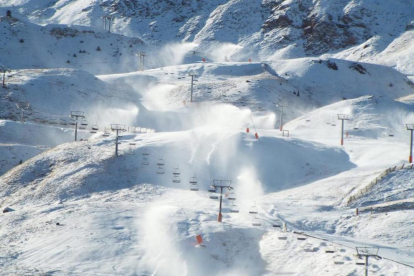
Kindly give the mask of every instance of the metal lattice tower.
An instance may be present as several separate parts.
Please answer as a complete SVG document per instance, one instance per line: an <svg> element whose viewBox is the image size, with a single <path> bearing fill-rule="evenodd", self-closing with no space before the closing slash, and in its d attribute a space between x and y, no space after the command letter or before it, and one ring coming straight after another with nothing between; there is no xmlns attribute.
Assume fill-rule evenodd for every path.
<svg viewBox="0 0 414 276"><path fill-rule="evenodd" d="M104 28L106 30L108 29L108 34L109 33L111 32L111 26L114 20L114 16L108 15L104 15L103 17L102 15ZM107 21L108 23L108 28L107 27Z"/></svg>
<svg viewBox="0 0 414 276"><path fill-rule="evenodd" d="M222 212L221 214L222 206L222 199L223 189L226 189L230 191L233 190L233 187L231 187L232 181L228 180L213 180L213 184L212 187L217 190L218 189L220 189L220 201L218 218L218 222L222 222Z"/></svg>
<svg viewBox="0 0 414 276"><path fill-rule="evenodd" d="M287 107L287 104L281 101L279 104L275 104L277 105L275 106L280 108L280 119L279 130L282 131L283 131L283 114L284 116L283 112L285 107Z"/></svg>
<svg viewBox="0 0 414 276"><path fill-rule="evenodd" d="M139 57L139 71L144 71L145 69L145 57L147 56L145 52L140 52L137 54L135 55Z"/></svg>
<svg viewBox="0 0 414 276"><path fill-rule="evenodd" d="M5 82L6 72L9 72L10 74L11 70L11 69L5 66L0 64L0 72L3 73L2 86L4 88L6 88Z"/></svg>
<svg viewBox="0 0 414 276"><path fill-rule="evenodd" d="M379 248L373 247L356 247L357 252L357 256L360 258L365 258L365 276L368 276L368 265L369 257L373 257L377 259L382 259L378 255Z"/></svg>
<svg viewBox="0 0 414 276"><path fill-rule="evenodd" d="M79 118L84 119L85 119L84 112L82 111L71 111L71 113L69 117L73 119L74 121L75 119L75 141L77 141L77 134L78 124L78 120Z"/></svg>
<svg viewBox="0 0 414 276"><path fill-rule="evenodd" d="M406 124L407 130L409 130L411 132L410 145L410 149L409 162L412 163L412 158L413 142L413 136L414 124Z"/></svg>
<svg viewBox="0 0 414 276"><path fill-rule="evenodd" d="M30 103L26 102L18 102L20 103L16 103L16 107L21 110L21 119L20 119L23 124L24 122L24 110L29 110L30 108Z"/></svg>
<svg viewBox="0 0 414 276"><path fill-rule="evenodd" d="M192 73L189 73L190 78L191 76L191 89L190 102L194 101L193 100L193 88L194 78L198 76L197 73L193 72L191 72Z"/></svg>
<svg viewBox="0 0 414 276"><path fill-rule="evenodd" d="M118 141L119 133L120 131L123 132L127 131L127 129L125 125L117 124L111 124L111 129L112 131L116 131L116 135L115 152L116 157L118 154L118 146L119 142Z"/></svg>
<svg viewBox="0 0 414 276"><path fill-rule="evenodd" d="M337 117L338 115L338 120L341 120L342 121L341 128L341 145L343 145L343 141L344 129L344 122L345 120L349 120L349 115L345 114L338 114Z"/></svg>

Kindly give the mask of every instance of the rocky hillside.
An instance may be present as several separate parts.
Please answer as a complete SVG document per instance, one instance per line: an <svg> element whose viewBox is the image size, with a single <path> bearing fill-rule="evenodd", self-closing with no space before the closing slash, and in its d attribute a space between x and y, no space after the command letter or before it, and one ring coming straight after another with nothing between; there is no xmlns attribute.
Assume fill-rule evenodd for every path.
<svg viewBox="0 0 414 276"><path fill-rule="evenodd" d="M183 42L196 42L202 51L207 51L219 42L235 44L241 46L228 53L235 59L256 58L284 57L288 58L339 52L361 44L366 55L348 56L352 59L368 59L380 53L397 38L413 28L413 16L414 6L407 0L397 0L393 1L381 0L344 1L340 0L284 0L264 0L260 1L240 0L165 0L161 1L139 0L92 1L88 0L54 1L50 0L36 1L23 1L1 0L0 5L28 17L35 22L72 24L103 28L102 15L110 14L115 17L114 26L115 32L141 38L148 43ZM373 38L376 43L369 43Z"/></svg>

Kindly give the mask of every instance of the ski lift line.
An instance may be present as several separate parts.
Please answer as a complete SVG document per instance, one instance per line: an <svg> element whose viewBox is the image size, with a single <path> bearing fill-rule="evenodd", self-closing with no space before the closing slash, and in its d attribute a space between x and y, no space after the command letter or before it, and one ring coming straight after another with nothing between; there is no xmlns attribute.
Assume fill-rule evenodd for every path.
<svg viewBox="0 0 414 276"><path fill-rule="evenodd" d="M255 129L255 133L257 133L257 131L254 123L250 112L250 116L254 129Z"/></svg>
<svg viewBox="0 0 414 276"><path fill-rule="evenodd" d="M293 231L294 234L297 234L305 236L319 240L331 242L333 244L339 245L339 246L351 249L355 249L355 247L346 245L332 240L330 241L326 239L310 235L303 232L301 232ZM378 255L380 257L383 259L391 261L408 267L413 268L414 268L414 266L404 263L397 261L396 260Z"/></svg>

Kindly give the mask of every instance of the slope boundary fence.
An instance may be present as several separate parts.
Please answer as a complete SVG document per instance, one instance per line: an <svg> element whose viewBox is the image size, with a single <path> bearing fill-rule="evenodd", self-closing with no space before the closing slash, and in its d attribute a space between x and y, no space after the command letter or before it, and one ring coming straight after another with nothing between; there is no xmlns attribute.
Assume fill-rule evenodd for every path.
<svg viewBox="0 0 414 276"><path fill-rule="evenodd" d="M355 201L360 198L367 194L373 187L381 181L384 177L388 176L391 172L407 169L407 170L414 169L414 164L404 164L402 165L396 166L388 168L382 172L376 177L368 184L364 187L363 187L358 190L354 194L349 196L346 205L349 206Z"/></svg>

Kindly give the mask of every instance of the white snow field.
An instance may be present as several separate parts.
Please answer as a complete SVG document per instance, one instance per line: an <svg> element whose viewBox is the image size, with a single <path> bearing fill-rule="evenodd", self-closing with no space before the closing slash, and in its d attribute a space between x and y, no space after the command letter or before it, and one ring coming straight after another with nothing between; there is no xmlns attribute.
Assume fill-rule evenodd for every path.
<svg viewBox="0 0 414 276"><path fill-rule="evenodd" d="M0 275L157 275L161 276L200 275L248 276L253 275L346 275L351 276L364 275L365 265L357 253L357 247L370 247L377 255L369 258L368 275L414 275L414 185L412 164L408 164L410 136L405 124L414 123L414 89L411 54L413 4L407 0L386 1L382 0L341 1L321 0L284 1L216 0L150 1L0 0L0 69L11 68L5 72L5 86L0 89ZM208 192L215 180L230 180L232 189L223 191L222 222L217 222L219 206L218 192ZM102 15L114 15L112 34L102 28ZM120 133L115 156L116 135L110 124L122 124L126 131ZM86 116L78 120L77 141L71 111ZM344 145L341 145L341 123L337 114L347 115L344 125ZM146 55L144 71L139 64L137 54L144 51ZM193 90L191 102L191 78L194 74ZM7 10L12 10L12 17L4 16Z"/></svg>

